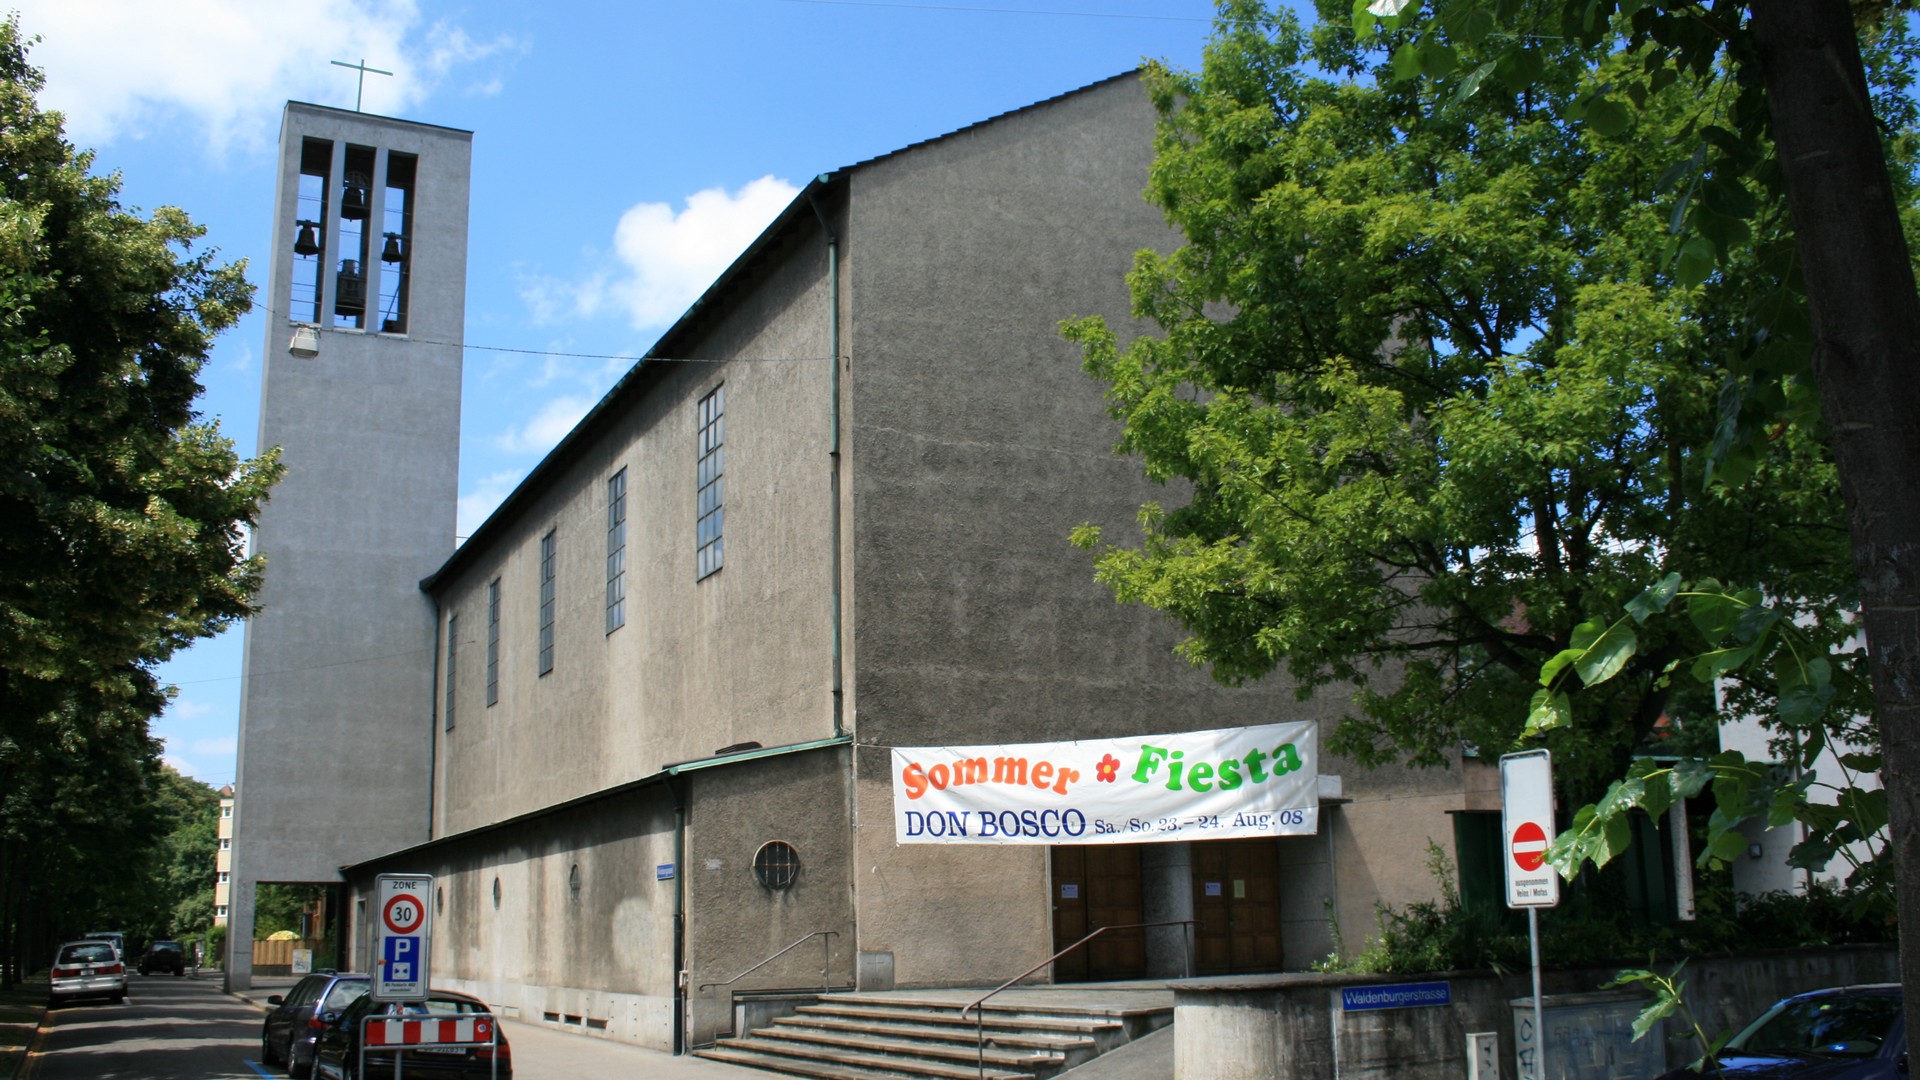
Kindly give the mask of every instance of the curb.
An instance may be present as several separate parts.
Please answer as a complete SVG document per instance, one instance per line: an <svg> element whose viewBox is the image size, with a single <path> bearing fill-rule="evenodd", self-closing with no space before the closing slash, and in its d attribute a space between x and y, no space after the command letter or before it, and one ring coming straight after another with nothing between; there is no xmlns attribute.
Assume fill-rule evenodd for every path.
<svg viewBox="0 0 1920 1080"><path fill-rule="evenodd" d="M34 1064L40 1054L41 1046L48 1028L47 1017L50 1010L42 1006L39 1018L36 1022L34 1034L23 1049L23 1053L14 1070L13 1080L30 1080L34 1070Z"/></svg>

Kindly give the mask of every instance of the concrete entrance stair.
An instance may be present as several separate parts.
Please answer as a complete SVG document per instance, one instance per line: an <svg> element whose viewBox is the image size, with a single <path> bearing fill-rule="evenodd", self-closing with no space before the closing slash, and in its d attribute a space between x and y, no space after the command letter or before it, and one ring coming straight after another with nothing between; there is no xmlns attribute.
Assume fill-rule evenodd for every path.
<svg viewBox="0 0 1920 1080"><path fill-rule="evenodd" d="M1172 993L1158 987L1023 987L1003 992L986 1005L978 1028L974 1014L959 1013L984 990L945 990L831 994L744 1036L722 1038L712 1047L695 1052L703 1058L820 1080L900 1080L904 1077L938 1080L1044 1080L1172 1023ZM976 1037L984 1030L984 1056Z"/></svg>

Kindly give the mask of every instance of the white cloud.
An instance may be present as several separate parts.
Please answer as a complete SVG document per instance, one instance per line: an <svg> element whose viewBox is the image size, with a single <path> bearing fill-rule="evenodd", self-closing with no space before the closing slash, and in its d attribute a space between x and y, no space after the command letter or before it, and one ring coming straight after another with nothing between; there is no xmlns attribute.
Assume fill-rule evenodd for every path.
<svg viewBox="0 0 1920 1080"><path fill-rule="evenodd" d="M198 702L185 698L177 698L168 704L166 711L170 718L178 720L192 720L211 715L215 712L215 706Z"/></svg>
<svg viewBox="0 0 1920 1080"><path fill-rule="evenodd" d="M197 755L233 755L237 753L237 736L224 736L220 737L196 739L191 746L191 752Z"/></svg>
<svg viewBox="0 0 1920 1080"><path fill-rule="evenodd" d="M529 379L528 385L539 389L557 383L577 383L597 398L603 394L639 360L638 355L600 356L579 355L570 341L555 341L548 344L548 351L542 356L539 371Z"/></svg>
<svg viewBox="0 0 1920 1080"><path fill-rule="evenodd" d="M545 402L522 427L500 433L494 440L502 449L510 452L543 454L565 436L594 405L597 398L580 395L564 395Z"/></svg>
<svg viewBox="0 0 1920 1080"><path fill-rule="evenodd" d="M333 66L329 61L361 62L394 74L365 76L364 108L371 113L402 114L466 65L519 48L510 38L478 43L462 29L442 21L423 27L416 0L338 0L321 6L231 0L17 0L23 31L43 39L28 55L47 75L42 104L65 112L69 137L80 146L101 145L122 137L138 138L162 120L183 116L203 129L207 143L219 152L232 145L265 147L276 138L280 102L289 99L352 107L359 73Z"/></svg>
<svg viewBox="0 0 1920 1080"><path fill-rule="evenodd" d="M638 203L624 212L614 229L613 249L618 265L572 280L536 275L523 276L520 293L537 320L550 320L569 315L593 316L606 309L625 314L635 329L671 325L799 192L788 182L769 175L751 182L732 193L716 187L694 193L678 213L667 203Z"/></svg>
<svg viewBox="0 0 1920 1080"><path fill-rule="evenodd" d="M525 470L509 470L493 473L481 480L479 484L459 497L457 505L457 533L460 538L469 537L514 489L525 475Z"/></svg>
<svg viewBox="0 0 1920 1080"><path fill-rule="evenodd" d="M237 372L245 372L253 368L255 356L254 350L250 347L237 344L225 351L228 358L222 369Z"/></svg>

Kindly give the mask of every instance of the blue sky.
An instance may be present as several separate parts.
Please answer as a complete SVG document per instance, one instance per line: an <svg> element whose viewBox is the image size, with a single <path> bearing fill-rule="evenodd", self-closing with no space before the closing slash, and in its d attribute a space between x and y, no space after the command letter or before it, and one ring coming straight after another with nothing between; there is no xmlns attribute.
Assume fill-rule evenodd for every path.
<svg viewBox="0 0 1920 1080"><path fill-rule="evenodd" d="M71 141L97 153L96 171L121 171L128 207L183 206L227 259L247 258L256 284L267 270L275 146L282 103L290 99L353 108L357 75L329 61L358 61L395 74L366 76L364 110L475 132L460 482L460 532L468 533L625 370L809 178L1126 71L1148 57L1196 68L1212 19L1209 0L987 0L983 3L858 0L643 0L557 4L350 0L304 6L240 0L15 0L24 31L42 39L29 56L48 76L42 104L65 112ZM238 629L194 648L162 669L180 694L154 727L175 767L216 787L234 779L242 641ZM264 324L256 313L220 340L203 376L203 408L246 453L255 452Z"/></svg>

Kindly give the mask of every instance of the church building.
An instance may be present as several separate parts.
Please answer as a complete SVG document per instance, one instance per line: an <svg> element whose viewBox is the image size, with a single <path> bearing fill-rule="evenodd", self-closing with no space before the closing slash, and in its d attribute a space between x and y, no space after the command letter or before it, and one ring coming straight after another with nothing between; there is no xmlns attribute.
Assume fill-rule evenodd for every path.
<svg viewBox="0 0 1920 1080"><path fill-rule="evenodd" d="M1173 654L1180 630L1158 611L1117 604L1068 535L1085 522L1123 536L1143 502L1181 499L1112 451L1119 432L1060 321L1093 314L1132 330L1126 277L1136 251L1180 243L1142 193L1153 154L1154 111L1130 73L817 177L457 550L453 522L468 135L334 110L288 106L262 442L286 446L287 473L256 538L269 563L263 613L250 624L235 881L347 881L350 964L365 970L369 899L379 873L434 874L432 983L478 995L506 1014L678 1051L729 1027L726 980L804 940L730 989L993 986L1102 926L1160 925L1111 935L1053 966L1056 982L1298 970L1375 930L1375 906L1430 898L1429 845L1457 856L1456 834L1482 837L1498 816L1492 765L1368 772L1321 751L1308 756L1317 830L1268 837L1103 844L1065 830L1028 844L906 843L896 816L896 749L1075 742L1331 721L1345 704L1338 691L1301 701L1283 675L1229 689ZM347 781L337 757L363 738L379 782ZM392 656L391 665L329 675L315 657ZM252 923L236 888L236 937Z"/></svg>

